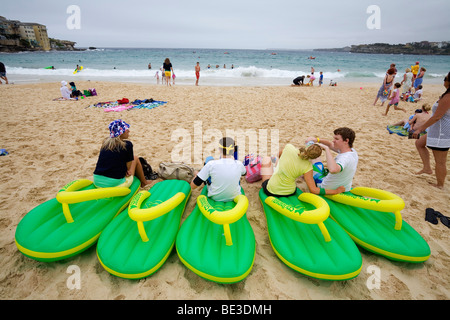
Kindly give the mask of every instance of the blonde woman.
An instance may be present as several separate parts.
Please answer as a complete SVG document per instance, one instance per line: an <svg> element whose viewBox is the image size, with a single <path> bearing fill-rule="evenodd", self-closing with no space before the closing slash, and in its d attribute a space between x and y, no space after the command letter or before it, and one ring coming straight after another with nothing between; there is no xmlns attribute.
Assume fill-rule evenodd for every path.
<svg viewBox="0 0 450 320"><path fill-rule="evenodd" d="M310 192L314 194L337 194L345 191L345 187L341 186L334 190L317 187L313 175L313 167L310 160L320 157L322 149L318 144L314 144L298 149L291 144L287 144L281 153L277 164L274 170L272 169L271 158L266 156L263 160L261 169L262 181L262 187L265 193L269 196L290 196L296 194L296 179L303 175L306 183Z"/></svg>
<svg viewBox="0 0 450 320"><path fill-rule="evenodd" d="M119 186L130 187L133 181L133 176L135 176L141 181L141 187L151 183L151 180L146 180L143 169L138 157L134 155L132 142L128 140L130 125L120 119L114 121L109 124L110 136L105 139L101 147L99 156L94 173L94 185L97 187L112 187Z"/></svg>
<svg viewBox="0 0 450 320"><path fill-rule="evenodd" d="M405 73L401 82L402 87L403 85L402 98L403 98L410 89L412 86L412 82L413 74L409 68L405 68Z"/></svg>

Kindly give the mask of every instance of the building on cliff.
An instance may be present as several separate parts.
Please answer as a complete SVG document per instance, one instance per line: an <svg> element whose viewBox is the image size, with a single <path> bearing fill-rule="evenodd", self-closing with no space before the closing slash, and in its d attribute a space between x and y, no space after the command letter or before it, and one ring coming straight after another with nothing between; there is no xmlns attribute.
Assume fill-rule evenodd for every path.
<svg viewBox="0 0 450 320"><path fill-rule="evenodd" d="M44 50L42 51L57 50L75 50L74 48L75 42L55 39L49 39L46 26L38 23L26 23L16 20L9 20L4 17L0 16L0 51L21 51L30 50L37 51Z"/></svg>

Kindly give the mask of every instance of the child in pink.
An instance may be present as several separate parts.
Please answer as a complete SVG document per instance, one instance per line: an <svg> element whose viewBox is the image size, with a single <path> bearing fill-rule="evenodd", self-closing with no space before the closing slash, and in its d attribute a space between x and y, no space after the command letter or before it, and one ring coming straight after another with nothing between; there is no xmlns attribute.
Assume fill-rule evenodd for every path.
<svg viewBox="0 0 450 320"><path fill-rule="evenodd" d="M396 88L391 92L390 100L391 99L386 109L385 113L381 114L385 116L386 116L391 106L394 105L394 109L397 110L401 110L406 113L406 111L404 108L398 107L398 104L400 100L400 90L401 84L399 83L395 83L394 87Z"/></svg>

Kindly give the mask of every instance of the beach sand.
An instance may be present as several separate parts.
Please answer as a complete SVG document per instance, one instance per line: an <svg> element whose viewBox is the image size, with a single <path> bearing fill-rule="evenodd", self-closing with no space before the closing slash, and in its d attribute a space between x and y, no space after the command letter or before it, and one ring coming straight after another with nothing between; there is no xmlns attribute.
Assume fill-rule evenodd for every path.
<svg viewBox="0 0 450 320"><path fill-rule="evenodd" d="M9 155L0 157L0 299L152 299L193 300L202 299L283 300L312 299L393 299L442 300L450 298L450 242L449 229L440 222L434 225L424 220L426 207L431 207L450 217L449 174L444 191L431 186L435 181L435 175L415 175L421 168L421 162L412 140L387 132L386 126L409 116L423 103L400 103L408 112L390 110L388 117L383 117L384 107L372 105L380 84L341 83L336 87L292 87L288 85L273 87L204 87L200 78L200 86L177 85L170 87L146 84L97 82L77 82L78 89L95 88L99 96L77 101L51 101L59 96L59 83L0 85L1 148L7 149ZM252 271L242 282L230 285L222 285L202 279L183 265L174 250L162 268L150 277L136 281L117 278L104 270L98 261L94 246L81 254L66 260L50 263L37 262L22 255L15 246L14 237L17 225L27 212L44 201L54 198L59 189L72 180L83 178L91 179L102 140L108 135L107 127L110 121L121 118L131 125L130 136L136 155L143 156L156 170L161 161L171 161L171 153L178 142L171 139L174 130L183 129L191 134L193 150L195 121L199 121L204 135L212 128L224 134L227 129L255 130L261 136L266 128L270 140L270 132L278 132L280 146L290 143L302 147L307 136L316 136L332 139L334 128L345 126L353 128L356 133L355 147L360 159L353 185L385 189L402 197L406 205L402 213L402 218L422 235L431 248L431 257L425 263L413 264L392 261L361 249L363 267L358 277L348 281L323 281L307 277L292 270L278 259L269 242L266 221L258 195L260 183L249 184L242 178L242 185L249 200L247 215L256 237L256 255ZM147 109L105 113L102 108L86 108L90 103L112 101L123 98L163 100L169 103L151 110ZM424 83L424 101L433 104L444 91L444 87ZM81 288L70 290L66 283L71 274L68 268L73 265L79 266L81 273ZM381 272L380 288L370 288L371 266L377 266ZM193 191L183 218L187 217L194 207L200 189ZM306 184L299 178L298 187L307 192ZM202 165L192 164L197 169Z"/></svg>

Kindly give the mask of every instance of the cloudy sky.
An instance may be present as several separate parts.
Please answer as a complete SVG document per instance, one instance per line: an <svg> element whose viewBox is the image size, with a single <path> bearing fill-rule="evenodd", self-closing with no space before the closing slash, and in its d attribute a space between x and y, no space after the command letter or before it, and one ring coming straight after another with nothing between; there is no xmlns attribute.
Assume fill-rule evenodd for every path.
<svg viewBox="0 0 450 320"><path fill-rule="evenodd" d="M408 0L218 0L170 0L166 1L146 0L16 0L12 1L2 1L0 15L8 19L39 23L47 26L49 37L77 42L77 47L119 47L194 48L259 49L305 49L343 47L349 45L381 42L394 44L421 41L449 41L450 20L448 14L450 7L450 0L430 0L426 1ZM79 7L79 15L74 11L68 10L71 5ZM367 10L372 5L376 5L380 11Z"/></svg>

